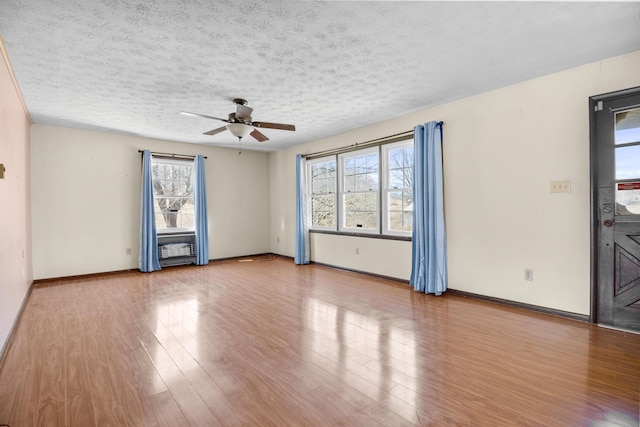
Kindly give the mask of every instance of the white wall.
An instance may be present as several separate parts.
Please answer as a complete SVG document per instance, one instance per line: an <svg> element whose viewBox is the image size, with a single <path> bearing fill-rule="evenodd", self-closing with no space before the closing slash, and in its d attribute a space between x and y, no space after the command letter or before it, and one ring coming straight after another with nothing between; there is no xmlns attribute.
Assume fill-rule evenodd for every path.
<svg viewBox="0 0 640 427"><path fill-rule="evenodd" d="M634 53L601 61L436 107L367 127L271 154L270 161L271 199L271 247L273 252L292 256L294 251L295 171L295 155L348 145L412 129L415 125L434 120L444 120L445 209L448 236L450 288L581 314L589 314L590 287L589 111L588 96L640 86L640 50ZM362 238L312 234L311 260L408 280L410 273L410 243ZM571 180L572 193L550 194L549 183L553 180ZM526 267L534 270L533 283L523 280ZM354 254L357 246L361 255Z"/></svg>
<svg viewBox="0 0 640 427"><path fill-rule="evenodd" d="M1 37L0 38L0 163L5 167L4 178L0 180L0 277L0 356L6 347L12 328L32 282L31 251L31 207L29 165L29 131L30 119L23 104L21 95L13 74Z"/></svg>
<svg viewBox="0 0 640 427"><path fill-rule="evenodd" d="M268 153L244 151L240 157L237 150L151 139L133 136L42 125L33 125L31 129L31 147L33 218L33 267L35 280L138 268L139 205L141 158L138 149L189 155L202 154L209 158L205 160L209 229L209 258L213 259L269 252L269 212ZM126 248L132 248L132 255L127 255Z"/></svg>

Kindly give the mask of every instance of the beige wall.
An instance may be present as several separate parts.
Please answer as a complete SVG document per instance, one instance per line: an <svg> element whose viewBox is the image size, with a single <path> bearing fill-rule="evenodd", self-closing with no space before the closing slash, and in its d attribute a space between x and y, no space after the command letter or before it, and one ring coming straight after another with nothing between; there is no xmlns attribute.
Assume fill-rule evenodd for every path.
<svg viewBox="0 0 640 427"><path fill-rule="evenodd" d="M582 314L589 314L590 288L589 110L588 96L640 86L640 51L630 54L605 60L421 111L416 113L272 154L270 160L271 202L271 247L273 252L292 256L294 251L295 171L295 155L348 145L412 129L415 125L434 120L444 120L445 209L448 236L450 288ZM361 238L312 234L311 260L408 280L410 273L411 243ZM549 187L551 180L571 180L572 193L551 195ZM527 267L534 270L534 282L524 281L524 271Z"/></svg>
<svg viewBox="0 0 640 427"><path fill-rule="evenodd" d="M151 139L133 136L42 125L33 125L31 129L31 145L33 212L33 266L35 279L61 277L138 268L139 206L141 156L138 149L189 155L202 154L209 158L205 160L209 231L209 258L214 259L269 252L269 211L268 154L246 151L239 155L237 150ZM127 248L132 248L132 254L127 256Z"/></svg>
<svg viewBox="0 0 640 427"><path fill-rule="evenodd" d="M13 72L0 37L0 162L5 168L4 179L0 179L0 257L0 355L4 349L13 326L33 279L31 263L31 223L29 159L29 131L30 119L23 104L19 88L13 77Z"/></svg>

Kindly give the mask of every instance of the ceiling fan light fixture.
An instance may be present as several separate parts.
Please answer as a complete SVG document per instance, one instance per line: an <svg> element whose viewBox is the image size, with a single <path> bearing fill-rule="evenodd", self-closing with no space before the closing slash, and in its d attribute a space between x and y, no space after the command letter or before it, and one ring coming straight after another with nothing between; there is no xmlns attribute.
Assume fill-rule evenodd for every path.
<svg viewBox="0 0 640 427"><path fill-rule="evenodd" d="M253 127L243 123L230 123L226 125L226 126L229 131L237 138L243 138L252 133Z"/></svg>

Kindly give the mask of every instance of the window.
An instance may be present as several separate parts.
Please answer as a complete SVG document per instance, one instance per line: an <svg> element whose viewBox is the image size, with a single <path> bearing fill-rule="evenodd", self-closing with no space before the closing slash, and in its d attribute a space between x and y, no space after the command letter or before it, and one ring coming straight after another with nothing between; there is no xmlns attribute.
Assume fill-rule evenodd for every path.
<svg viewBox="0 0 640 427"><path fill-rule="evenodd" d="M640 215L640 107L615 113L615 170L616 190L615 194L616 206L616 215Z"/></svg>
<svg viewBox="0 0 640 427"><path fill-rule="evenodd" d="M334 157L309 161L311 190L311 227L317 229L326 229L335 230L336 224L336 161Z"/></svg>
<svg viewBox="0 0 640 427"><path fill-rule="evenodd" d="M158 157L152 157L152 176L156 225L157 233L194 230L194 206L193 183L193 161L173 159Z"/></svg>
<svg viewBox="0 0 640 427"><path fill-rule="evenodd" d="M382 146L384 167L385 172L384 176L383 209L383 233L403 235L412 232L413 218L413 141L402 141L401 142Z"/></svg>
<svg viewBox="0 0 640 427"><path fill-rule="evenodd" d="M339 231L379 233L379 150L376 148L356 151L340 155L340 189L341 211Z"/></svg>
<svg viewBox="0 0 640 427"><path fill-rule="evenodd" d="M412 232L413 210L413 139L406 139L373 147L315 159L308 161L310 209L312 230L324 230L348 233L378 234L410 237Z"/></svg>

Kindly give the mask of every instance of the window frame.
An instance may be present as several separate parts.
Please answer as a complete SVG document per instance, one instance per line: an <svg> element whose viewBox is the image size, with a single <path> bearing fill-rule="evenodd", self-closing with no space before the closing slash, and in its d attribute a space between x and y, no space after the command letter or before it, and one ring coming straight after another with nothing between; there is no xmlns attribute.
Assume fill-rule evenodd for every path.
<svg viewBox="0 0 640 427"><path fill-rule="evenodd" d="M193 189L195 177L194 175L195 169L194 170L195 163L193 159L186 159L152 155L151 160L151 167L152 171L151 174L152 182L155 181L153 173L153 169L154 165L162 164L163 165L168 165L191 166L191 193L190 198L193 206L195 203L195 196L193 193ZM158 228L156 223L156 234L161 235L187 233L195 233L195 213L194 211L193 227L182 227ZM153 186L154 211L156 206L159 207L159 202L156 201L160 198L168 198L167 196L161 195L159 196L156 191L155 186ZM162 215L161 211L154 213ZM187 197L179 197L183 199Z"/></svg>
<svg viewBox="0 0 640 427"><path fill-rule="evenodd" d="M389 196L392 191L404 190L409 189L413 192L413 186L397 188L399 187L390 188L391 176L391 168L389 162L389 153L391 150L402 149L409 147L413 148L414 144L413 139L409 139L381 145L382 165L383 177L380 190L381 194L381 211L382 215L381 234L393 236L411 237L413 232L413 224L411 231L398 231L389 229L390 216L390 212L388 208ZM411 164L412 184L413 182L413 166L414 162L412 160ZM411 212L413 218L413 208Z"/></svg>
<svg viewBox="0 0 640 427"><path fill-rule="evenodd" d="M413 146L413 135L404 138L377 144L370 147L351 149L320 157L316 157L307 160L306 174L307 178L306 193L309 223L309 231L319 233L411 241L413 231L389 231L388 222L389 213L386 208L390 181L390 171L387 157L390 149ZM376 153L378 158L377 183L376 193L377 197L376 209L377 223L375 230L370 230L343 226L344 222L344 163L343 159L355 157L372 152ZM336 220L334 226L330 227L315 226L312 224L313 216L312 193L312 178L311 173L312 165L335 160L336 168L334 201Z"/></svg>
<svg viewBox="0 0 640 427"><path fill-rule="evenodd" d="M381 167L380 156L380 150L378 146L341 153L337 155L338 165L337 169L338 189L338 204L337 208L338 214L338 231L346 233L376 234L380 234L380 171ZM366 157L371 154L375 154L377 158L377 169L375 173L377 176L375 189L346 191L345 188L346 161L350 159ZM375 211L376 220L374 229L351 227L346 226L346 204L345 197L349 194L376 194ZM357 175L367 175L371 172L357 173L356 171L354 183L357 182Z"/></svg>
<svg viewBox="0 0 640 427"><path fill-rule="evenodd" d="M307 189L306 189L308 201L307 205L309 208L309 221L310 229L321 231L336 231L339 219L338 218L337 208L338 204L337 197L337 182L338 170L337 159L335 155L331 155L310 160L307 161L307 168L306 172L307 176ZM334 190L333 192L321 193L317 193L318 196L322 196L333 195L334 201L334 226L313 226L313 199L314 195L313 190L313 178L312 169L313 165L332 162L333 161L335 169L334 171L335 175L334 177L335 181L333 186Z"/></svg>

